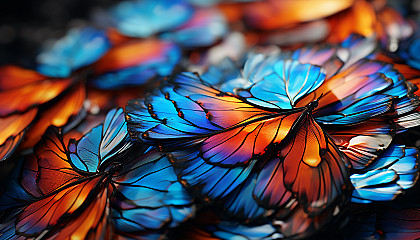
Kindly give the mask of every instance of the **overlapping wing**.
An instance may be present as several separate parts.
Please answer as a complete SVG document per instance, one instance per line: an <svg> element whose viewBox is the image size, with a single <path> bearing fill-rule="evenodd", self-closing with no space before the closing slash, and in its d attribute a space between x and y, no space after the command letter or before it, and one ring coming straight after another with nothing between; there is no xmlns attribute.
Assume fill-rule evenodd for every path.
<svg viewBox="0 0 420 240"><path fill-rule="evenodd" d="M128 136L126 124L124 118L124 114L122 109L112 109L107 115L103 124L101 124L94 128L79 140L77 141L71 140L68 147L70 160L74 167L82 171L93 173L98 171L103 164L113 157L123 152L131 146Z"/></svg>
<svg viewBox="0 0 420 240"><path fill-rule="evenodd" d="M279 151L279 159L283 161L284 177L284 184L286 189L296 194L298 200L302 205L303 209L310 215L315 215L327 208L342 192L349 187L348 180L348 169L350 166L347 160L342 154L332 140L314 120L309 114L305 115L294 133Z"/></svg>
<svg viewBox="0 0 420 240"><path fill-rule="evenodd" d="M180 59L180 51L179 47L171 43L155 39L147 39L145 40L137 40L118 45L111 49L100 59L93 65L95 74L89 81L90 84L101 89L115 89L127 86L132 86L141 85L151 78L158 76L168 76Z"/></svg>
<svg viewBox="0 0 420 240"><path fill-rule="evenodd" d="M200 144L199 150L203 159L211 164L228 166L241 165L247 164L250 159L263 154L268 146L273 143L279 143L286 137L296 120L305 109L303 108L286 111L279 109L272 111L256 106L233 94L222 92L201 81L198 76L188 73L184 73L176 76L146 98L143 104L140 100L130 101L126 109L126 116L131 137L143 141L152 141L160 143L161 148L166 151L173 151L181 147L186 148Z"/></svg>
<svg viewBox="0 0 420 240"><path fill-rule="evenodd" d="M174 227L185 221L194 214L195 209L192 205L192 198L179 182L170 163L163 153L158 152L156 149L151 149L125 163L122 169L114 174L112 179L112 183L115 188L115 194L112 198L113 208L112 212L115 228L124 232L138 232L148 230L157 230L166 226Z"/></svg>

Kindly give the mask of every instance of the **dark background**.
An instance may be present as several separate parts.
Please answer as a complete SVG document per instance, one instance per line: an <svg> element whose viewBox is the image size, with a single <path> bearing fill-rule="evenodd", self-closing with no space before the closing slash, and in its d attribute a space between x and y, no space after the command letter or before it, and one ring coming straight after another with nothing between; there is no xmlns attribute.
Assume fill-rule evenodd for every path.
<svg viewBox="0 0 420 240"><path fill-rule="evenodd" d="M39 51L41 44L49 39L62 37L69 28L86 24L93 25L89 21L94 14L103 11L111 6L121 2L121 0L18 0L2 0L0 10L0 65L11 64L15 64L24 67L32 68L34 64L33 60ZM405 15L418 16L420 9L420 0L388 0L388 3Z"/></svg>
<svg viewBox="0 0 420 240"><path fill-rule="evenodd" d="M79 25L87 24L91 14L102 10L121 1L103 0L42 0L38 1L30 0L2 0L0 10L0 65L11 64L15 64L26 67L31 67L34 58L39 51L42 43L49 39L63 36L68 28Z"/></svg>

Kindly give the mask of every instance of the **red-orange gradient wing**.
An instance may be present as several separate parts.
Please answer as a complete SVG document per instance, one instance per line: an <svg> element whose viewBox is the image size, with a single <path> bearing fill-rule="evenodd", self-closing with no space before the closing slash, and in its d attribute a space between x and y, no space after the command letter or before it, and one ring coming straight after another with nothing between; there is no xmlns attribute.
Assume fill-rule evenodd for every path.
<svg viewBox="0 0 420 240"><path fill-rule="evenodd" d="M76 116L82 109L86 94L84 84L80 83L75 86L68 92L60 98L58 100L54 105L47 109L41 112L38 119L28 132L24 141L21 147L26 148L33 147L41 138L41 137L49 126L52 125L58 127L63 127L68 121L72 116Z"/></svg>
<svg viewBox="0 0 420 240"><path fill-rule="evenodd" d="M37 109L33 109L21 114L18 113L4 118L0 118L0 126L2 126L0 133L0 161L7 159L13 153L16 148L20 143L25 135L29 125L31 124L37 113Z"/></svg>
<svg viewBox="0 0 420 240"><path fill-rule="evenodd" d="M308 113L303 118L296 128L296 132L282 148L279 154L281 159L283 159L284 177L284 183L287 189L296 194L298 200L309 215L315 215L319 213L331 204L341 193L344 189L348 188L348 169L349 165L346 158L342 154L335 145L331 138L327 135Z"/></svg>

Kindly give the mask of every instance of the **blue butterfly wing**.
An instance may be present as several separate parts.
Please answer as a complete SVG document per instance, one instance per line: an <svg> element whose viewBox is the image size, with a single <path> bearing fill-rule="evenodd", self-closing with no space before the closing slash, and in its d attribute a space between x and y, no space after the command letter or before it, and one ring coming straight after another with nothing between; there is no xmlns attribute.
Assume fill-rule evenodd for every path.
<svg viewBox="0 0 420 240"><path fill-rule="evenodd" d="M351 182L355 188L352 201L356 202L367 203L374 201L391 201L405 189L411 188L415 183L419 173L417 169L419 159L418 158L418 151L413 148L408 148L402 145L396 145L394 144L389 147L378 159L366 168L364 170L365 172L361 174L354 174L350 176Z"/></svg>
<svg viewBox="0 0 420 240"><path fill-rule="evenodd" d="M248 177L256 161L251 161L248 166L231 168L222 167L209 164L200 157L200 152L193 149L189 151L184 151L174 152L170 154L170 158L174 166L176 174L182 183L189 189L199 189L198 193L206 200L215 199L225 197L240 186Z"/></svg>
<svg viewBox="0 0 420 240"><path fill-rule="evenodd" d="M308 64L302 64L297 61L287 60L281 60L272 65L273 73L265 77L260 81L251 86L248 91L253 96L249 98L247 93L239 94L247 98L248 101L258 105L264 102L264 106L273 108L288 109L295 107L297 102L303 97L317 89L324 81L326 75L320 67Z"/></svg>
<svg viewBox="0 0 420 240"><path fill-rule="evenodd" d="M70 159L74 166L80 170L87 172L95 172L99 169L100 165L107 161L114 156L123 152L131 146L128 136L127 127L125 121L123 109L111 109L108 113L103 124L98 125L85 135L79 141L71 140L68 147Z"/></svg>
<svg viewBox="0 0 420 240"><path fill-rule="evenodd" d="M68 32L66 36L58 40L51 46L43 51L37 58L38 65L37 70L41 73L47 76L58 77L66 77L70 76L71 72L94 62L100 58L111 47L108 39L104 31L97 30L93 28L84 28L82 29L73 29Z"/></svg>
<svg viewBox="0 0 420 240"><path fill-rule="evenodd" d="M145 38L161 32L172 30L189 20L192 16L194 9L186 1L178 0L173 1L167 0L147 0L145 1L126 1L122 2L112 9L111 9L110 13L118 31L125 35L135 37Z"/></svg>
<svg viewBox="0 0 420 240"><path fill-rule="evenodd" d="M240 240L255 239L263 240L274 239L280 239L284 237L273 225L269 223L258 225L242 225L235 222L222 221L218 224L214 226L207 227L208 231L211 232L215 236L221 239L236 239Z"/></svg>
<svg viewBox="0 0 420 240"><path fill-rule="evenodd" d="M231 193L227 196L223 206L224 208L225 215L229 216L240 221L253 222L251 221L265 217L273 213L273 211L269 211L264 208L258 204L254 198L253 193L256 183L256 173L251 173L244 183Z"/></svg>
<svg viewBox="0 0 420 240"><path fill-rule="evenodd" d="M170 163L163 153L159 153L156 149L151 149L128 161L123 169L115 174L112 179L113 184L117 192L113 201L114 209L113 214L117 229L128 232L134 232L149 229L158 229L169 223L171 227L175 227L193 215L194 209L192 205L192 198L186 191L179 182Z"/></svg>

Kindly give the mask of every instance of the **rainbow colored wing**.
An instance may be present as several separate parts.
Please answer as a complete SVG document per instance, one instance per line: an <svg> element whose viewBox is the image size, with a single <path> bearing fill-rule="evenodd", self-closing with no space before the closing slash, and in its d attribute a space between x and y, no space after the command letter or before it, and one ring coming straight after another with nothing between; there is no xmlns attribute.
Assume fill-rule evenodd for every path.
<svg viewBox="0 0 420 240"><path fill-rule="evenodd" d="M319 98L318 108L314 112L314 116L317 121L326 124L351 124L363 121L372 117L386 113L391 109L395 101L403 101L407 98L411 98L409 95L410 90L403 78L391 65L380 62L363 59L357 62L328 80L315 91L307 96L298 103L298 106L304 106L314 100ZM412 104L416 104L416 101L411 101Z"/></svg>
<svg viewBox="0 0 420 240"><path fill-rule="evenodd" d="M176 76L145 99L144 104L137 100L129 102L127 108L127 119L130 135L135 139L161 142L161 148L169 151L183 147L191 147L200 143L200 149L203 159L210 163L229 166L246 164L253 157L263 154L270 143L280 143L290 130L295 121L304 109L295 109L285 112L281 111L273 112L256 107L240 98L234 95L217 90L200 80L196 75L185 73Z"/></svg>
<svg viewBox="0 0 420 240"><path fill-rule="evenodd" d="M44 46L44 50L37 56L37 71L47 76L56 77L69 77L73 71L86 66L96 61L110 48L110 44L105 32L89 27L88 28L72 29L62 38L49 45Z"/></svg>
<svg viewBox="0 0 420 240"><path fill-rule="evenodd" d="M100 178L95 178L90 180L88 179L78 183L77 185L68 185L44 198L31 204L22 210L17 217L16 222L16 233L22 235L35 237L39 235L47 229L56 228L58 224L63 223L64 218L62 216L67 216L67 220L71 220L72 216L77 215L84 207L90 203L89 199L97 195L97 186L102 179ZM60 234L64 234L65 231L60 231Z"/></svg>
<svg viewBox="0 0 420 240"><path fill-rule="evenodd" d="M294 208L290 206L286 208L285 206L294 200L293 193L287 189L284 183L284 165L283 161L277 158L269 160L262 168L258 173L258 175L253 192L253 196L255 197L259 204L265 207L265 208L274 209L285 207L289 212Z"/></svg>

